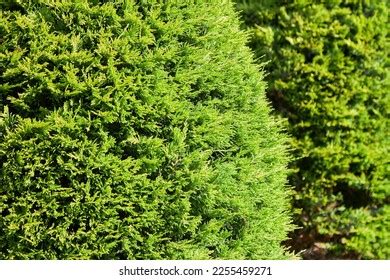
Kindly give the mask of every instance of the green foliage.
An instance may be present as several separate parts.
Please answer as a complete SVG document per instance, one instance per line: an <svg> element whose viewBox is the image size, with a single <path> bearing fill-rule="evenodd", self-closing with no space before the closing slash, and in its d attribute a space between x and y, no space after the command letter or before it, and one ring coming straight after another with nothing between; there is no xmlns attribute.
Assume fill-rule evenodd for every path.
<svg viewBox="0 0 390 280"><path fill-rule="evenodd" d="M287 209L285 136L278 122L272 118L265 97L262 76L245 44L248 37L240 30L238 18L230 1L85 1L14 0L0 3L0 259L13 259L271 259L288 258L281 244L291 227Z"/></svg>
<svg viewBox="0 0 390 280"><path fill-rule="evenodd" d="M268 94L280 115L288 119L289 131L294 138L293 145L298 159L294 164L295 173L291 177L291 184L296 187L295 206L302 209L298 222L302 229L295 234L295 248L300 250L323 243L328 253L328 257L390 258L389 205L390 201L389 166L389 118L390 106L389 93L390 89L389 71L388 2L383 0L367 1L356 0L352 1L305 1L260 1L243 0L237 2L246 24L252 35L250 45L260 60L269 61L265 69L269 73L268 80L270 87Z"/></svg>

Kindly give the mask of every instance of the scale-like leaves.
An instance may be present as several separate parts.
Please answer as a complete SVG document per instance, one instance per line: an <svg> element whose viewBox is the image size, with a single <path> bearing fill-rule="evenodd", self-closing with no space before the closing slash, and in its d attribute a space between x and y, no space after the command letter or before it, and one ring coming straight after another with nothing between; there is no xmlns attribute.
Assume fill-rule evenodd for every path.
<svg viewBox="0 0 390 280"><path fill-rule="evenodd" d="M29 0L0 2L0 259L212 259L252 258L273 259L287 257L281 244L290 228L287 202L285 137L278 122L270 116L264 93L265 84L246 44L246 36L239 28L239 22L230 1L143 1Z"/></svg>

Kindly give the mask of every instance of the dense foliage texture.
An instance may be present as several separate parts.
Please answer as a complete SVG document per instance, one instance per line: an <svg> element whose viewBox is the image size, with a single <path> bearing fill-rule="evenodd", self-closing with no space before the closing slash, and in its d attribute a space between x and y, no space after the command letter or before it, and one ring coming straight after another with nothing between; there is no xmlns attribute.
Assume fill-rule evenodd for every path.
<svg viewBox="0 0 390 280"><path fill-rule="evenodd" d="M269 61L265 69L269 72L268 80L270 87L268 94L279 113L288 119L290 132L294 139L293 145L296 153L295 172L291 177L291 184L296 188L295 207L303 209L298 218L299 229L293 237L293 248L298 250L309 249L304 252L304 256L310 258L390 258L390 238L389 131L389 91L389 61L388 14L389 8L385 0L363 1L359 0L349 1L310 1L306 0L272 1L240 0L238 5L247 26L251 32L251 46L260 60Z"/></svg>
<svg viewBox="0 0 390 280"><path fill-rule="evenodd" d="M287 208L285 138L277 121L270 117L261 75L246 44L246 35L240 31L238 17L229 1L140 1L30 0L1 2L0 23L0 259L166 259L278 259L287 257L281 244L290 228Z"/></svg>

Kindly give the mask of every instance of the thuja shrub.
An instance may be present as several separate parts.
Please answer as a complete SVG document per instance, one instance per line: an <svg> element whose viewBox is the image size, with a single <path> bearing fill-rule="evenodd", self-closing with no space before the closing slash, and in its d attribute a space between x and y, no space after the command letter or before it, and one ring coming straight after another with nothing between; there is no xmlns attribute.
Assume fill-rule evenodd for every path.
<svg viewBox="0 0 390 280"><path fill-rule="evenodd" d="M3 1L1 5L0 32L0 259L274 259L289 258L281 244L290 228L287 197L285 136L279 123L270 116L261 73L254 63L236 14L230 1L69 1Z"/></svg>
<svg viewBox="0 0 390 280"><path fill-rule="evenodd" d="M268 93L279 115L288 119L289 132L292 136L296 160L292 166L295 170L289 181L295 188L295 207L302 210L296 217L300 229L294 233L292 243L294 250L304 250L304 258L390 258L389 205L390 200L389 167L389 90L389 41L387 36L389 1L261 1L241 0L236 3L251 34L251 47L260 61L270 61L265 68L269 73L267 79L270 88Z"/></svg>

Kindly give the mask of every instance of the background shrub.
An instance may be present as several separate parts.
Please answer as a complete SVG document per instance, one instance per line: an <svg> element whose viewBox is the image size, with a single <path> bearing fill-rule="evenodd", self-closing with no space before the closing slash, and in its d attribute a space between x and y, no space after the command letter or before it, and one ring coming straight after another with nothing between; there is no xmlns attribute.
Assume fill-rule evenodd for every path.
<svg viewBox="0 0 390 280"><path fill-rule="evenodd" d="M261 72L254 64L232 4L225 1L67 1L2 1L0 24L0 259L202 259L287 258L281 244L290 228L287 210L285 135L281 134L279 125L270 115L265 98Z"/></svg>
<svg viewBox="0 0 390 280"><path fill-rule="evenodd" d="M302 209L297 218L297 223L302 228L294 233L292 243L293 249L300 250L306 249L304 256L310 258L390 258L389 207L390 198L389 171L389 89L389 76L388 1L339 1L250 1L239 0L238 7L251 33L250 45L261 61L269 61L265 69L270 73L267 79L270 88L267 92L279 114L288 119L289 131L294 138L293 144L297 159L293 166L296 171L290 178L291 184L296 188L295 207Z"/></svg>

